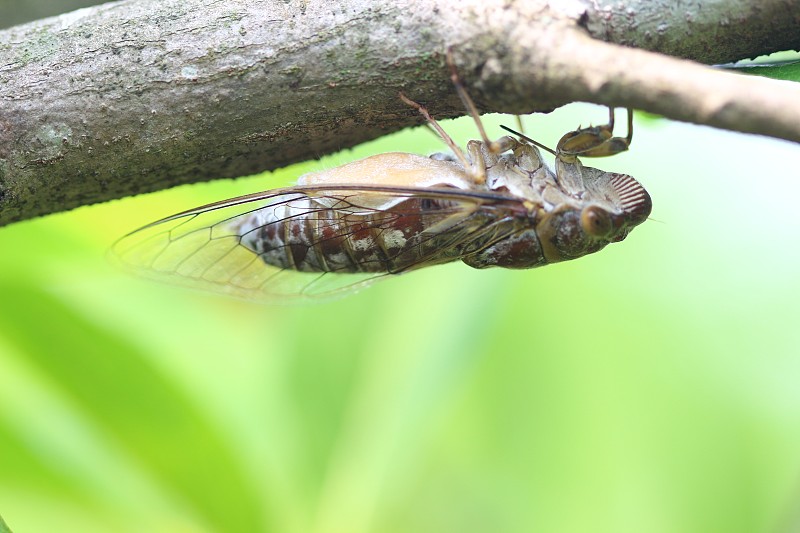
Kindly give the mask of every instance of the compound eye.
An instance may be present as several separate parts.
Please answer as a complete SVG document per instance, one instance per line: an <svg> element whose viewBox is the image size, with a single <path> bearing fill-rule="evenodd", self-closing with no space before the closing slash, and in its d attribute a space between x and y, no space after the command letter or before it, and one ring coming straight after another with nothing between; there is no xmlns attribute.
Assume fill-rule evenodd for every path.
<svg viewBox="0 0 800 533"><path fill-rule="evenodd" d="M611 218L608 212L601 208L596 206L588 206L582 210L581 217L581 224L585 232L589 235L595 237L605 237L612 231L612 223Z"/></svg>

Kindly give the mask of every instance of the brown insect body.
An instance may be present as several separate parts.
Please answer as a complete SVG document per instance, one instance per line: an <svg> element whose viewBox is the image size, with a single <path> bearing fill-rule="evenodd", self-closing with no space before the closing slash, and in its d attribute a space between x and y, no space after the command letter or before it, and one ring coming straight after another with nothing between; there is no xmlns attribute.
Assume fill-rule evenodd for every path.
<svg viewBox="0 0 800 533"><path fill-rule="evenodd" d="M594 253L613 240L620 240L650 212L649 196L633 178L584 167L578 162L559 164L560 180L542 162L538 150L528 145L518 145L519 154L494 155L481 143L488 180L481 188L471 182L467 173L456 161L431 159L407 154L381 154L328 171L300 177L300 185L339 185L343 175L356 176L373 184L382 182L401 188L410 177L415 188L425 179L430 181L407 198L398 191L392 198L364 188L359 196L343 197L332 192L324 196L309 196L281 205L280 209L262 209L241 220L237 229L245 245L270 265L307 272L396 273L460 259L472 267L530 268ZM586 208L608 218L602 231L587 230L580 219ZM490 193L454 199L444 187L459 188L464 191ZM408 171L392 173L398 166Z"/></svg>

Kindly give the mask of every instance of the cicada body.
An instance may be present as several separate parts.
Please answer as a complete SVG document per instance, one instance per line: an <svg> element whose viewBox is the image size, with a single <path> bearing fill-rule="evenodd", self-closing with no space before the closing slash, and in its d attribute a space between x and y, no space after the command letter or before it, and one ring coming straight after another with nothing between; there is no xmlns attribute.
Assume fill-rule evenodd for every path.
<svg viewBox="0 0 800 533"><path fill-rule="evenodd" d="M603 172L576 163L560 164L558 176L543 164L536 148L506 137L497 142L511 150L494 155L483 142L472 145L471 153L482 162L487 179L479 184L459 161L397 153L381 154L327 171L302 176L297 187L268 191L211 204L155 222L121 239L112 250L122 263L148 276L252 299L316 298L332 296L380 277L458 260L474 267L530 268L587 255L623 238L650 213L650 197L631 176Z"/></svg>

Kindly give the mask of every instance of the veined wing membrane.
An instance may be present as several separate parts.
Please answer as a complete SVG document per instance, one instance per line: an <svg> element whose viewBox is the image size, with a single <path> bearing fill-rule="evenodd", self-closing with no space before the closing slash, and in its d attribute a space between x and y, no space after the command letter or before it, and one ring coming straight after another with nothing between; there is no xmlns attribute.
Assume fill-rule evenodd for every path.
<svg viewBox="0 0 800 533"><path fill-rule="evenodd" d="M296 187L258 193L211 204L178 214L146 226L120 239L112 248L112 254L123 267L149 278L252 300L282 301L336 297L365 286L375 280L387 276L387 272L344 272L334 264L315 271L300 271L276 264L272 257L298 254L287 242L256 251L251 243L258 235L285 232L287 223L305 220L318 234L313 235L313 246L324 246L326 239L350 239L367 224L372 231L391 231L403 218L420 217L419 209L402 209L405 199L423 199L438 202L436 214L440 219L434 227L448 228L449 233L444 246L452 247L469 238L476 228L461 223L482 206L493 201L509 201L515 198L499 194L444 188L405 188L352 186ZM441 261L432 252L426 252L414 262L393 274ZM419 247L437 235L423 233L415 237ZM331 211L335 211L338 224L328 225ZM391 206L391 211L382 209L382 205Z"/></svg>

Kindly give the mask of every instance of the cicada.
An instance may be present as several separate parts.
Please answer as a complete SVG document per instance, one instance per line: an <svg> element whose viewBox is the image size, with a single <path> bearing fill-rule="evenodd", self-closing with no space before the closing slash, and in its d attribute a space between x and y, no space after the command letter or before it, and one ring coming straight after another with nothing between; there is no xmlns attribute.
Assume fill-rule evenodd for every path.
<svg viewBox="0 0 800 533"><path fill-rule="evenodd" d="M450 148L453 154L427 157L405 153L385 153L300 177L296 186L232 198L173 215L130 233L115 244L113 254L125 265L146 276L255 300L273 300L329 297L365 285L378 278L459 260L474 268L500 267L518 269L531 268L581 257L624 239L651 211L651 197L633 177L583 166L578 157L612 155L628 148L633 131L629 113L627 138L613 137L613 111L608 125L575 130L563 136L555 151L555 172L546 167L536 142L521 134L488 141L475 106L452 68L454 85L481 133L482 141L472 140L464 153L421 105L401 95L402 100L417 109Z"/></svg>

